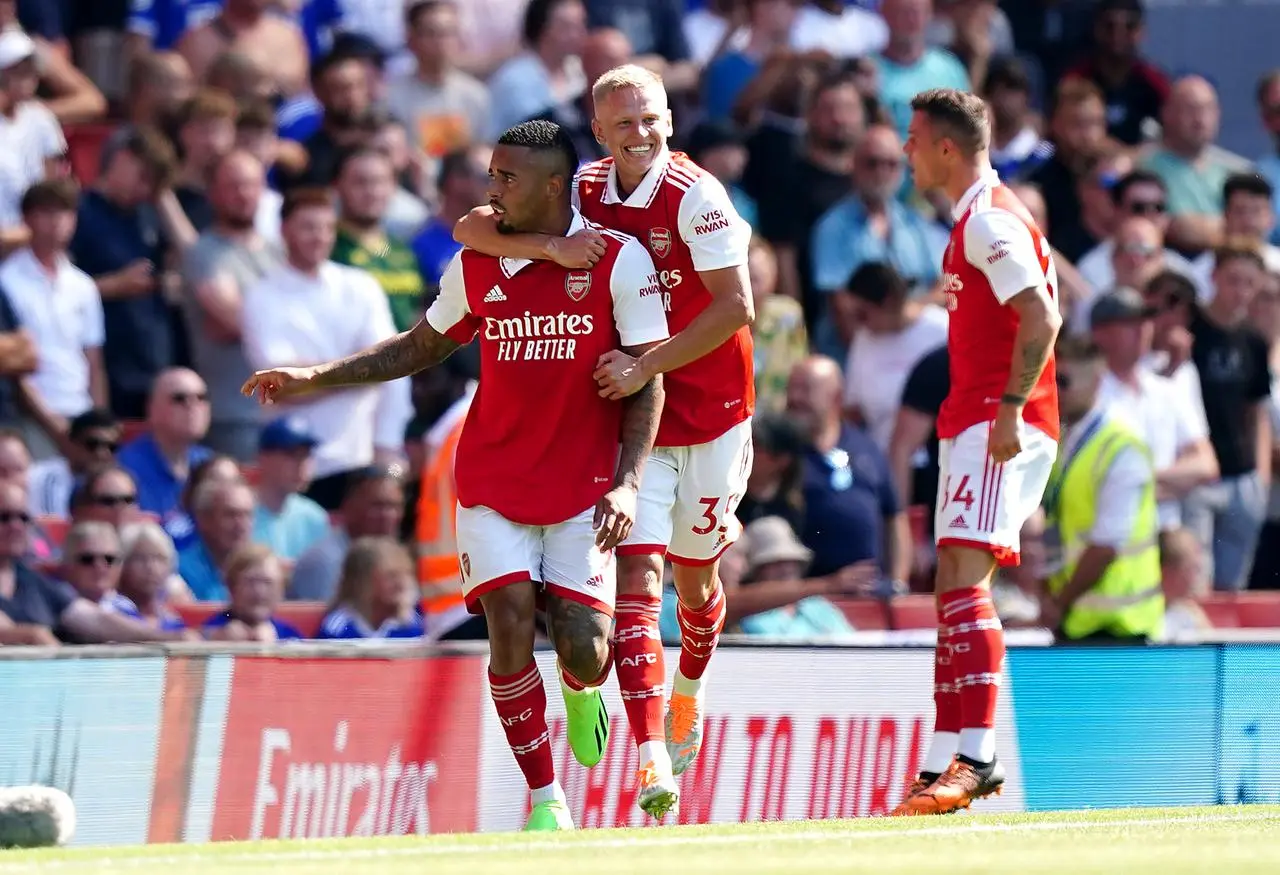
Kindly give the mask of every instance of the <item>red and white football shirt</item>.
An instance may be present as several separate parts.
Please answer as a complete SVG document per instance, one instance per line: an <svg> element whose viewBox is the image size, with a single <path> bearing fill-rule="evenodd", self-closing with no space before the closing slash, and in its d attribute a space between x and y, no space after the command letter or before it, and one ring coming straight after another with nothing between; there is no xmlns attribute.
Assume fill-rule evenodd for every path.
<svg viewBox="0 0 1280 875"><path fill-rule="evenodd" d="M1017 312L1006 304L1013 296L1028 288L1038 289L1056 305L1058 281L1049 243L1015 195L991 172L974 183L954 208L955 221L943 262L944 285L950 317L948 333L951 385L936 422L939 438L954 438L973 425L994 420L1010 374L1019 319ZM1054 359L1051 355L1023 410L1023 420L1055 440L1060 432Z"/></svg>
<svg viewBox="0 0 1280 875"><path fill-rule="evenodd" d="M598 227L605 236L606 255L590 270L568 270L550 262L490 257L466 248L455 257L442 276L439 295L425 314L430 327L464 345L479 335L481 366L479 384L456 451L455 472L458 501L464 507L484 506L521 525L548 526L569 520L599 500L614 480L622 420L622 403L601 398L593 373L600 355L613 349L661 341L668 336L660 285L648 253L635 239ZM574 234L587 224L576 211L568 233Z"/></svg>
<svg viewBox="0 0 1280 875"><path fill-rule="evenodd" d="M663 152L637 188L624 200L618 190L615 164L611 157L582 166L575 179L575 203L587 219L636 237L649 249L664 290L663 301L671 334L684 330L713 300L697 273L746 265L751 227L737 214L723 185L682 153ZM691 446L710 442L752 415L755 403L752 342L749 329L744 326L722 345L696 361L664 375L665 404L656 445L664 447Z"/></svg>

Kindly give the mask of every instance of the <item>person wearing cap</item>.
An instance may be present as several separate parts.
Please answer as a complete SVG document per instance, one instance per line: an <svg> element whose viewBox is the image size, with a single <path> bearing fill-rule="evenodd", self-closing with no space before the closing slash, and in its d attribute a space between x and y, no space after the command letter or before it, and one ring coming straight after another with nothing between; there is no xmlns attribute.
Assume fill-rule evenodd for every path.
<svg viewBox="0 0 1280 875"><path fill-rule="evenodd" d="M1158 374L1150 366L1155 311L1137 290L1122 287L1102 295L1091 308L1090 318L1093 339L1101 351L1106 364L1098 395L1143 438L1151 454L1156 477L1162 572L1166 580L1197 580L1203 568L1203 558L1195 540L1182 527L1182 501L1198 487L1217 481L1219 465L1210 441L1202 399L1169 377Z"/></svg>
<svg viewBox="0 0 1280 875"><path fill-rule="evenodd" d="M746 571L733 594L728 622L733 623L732 614L739 614L738 627L743 634L773 638L808 641L847 638L854 630L844 613L830 600L830 596L862 594L862 585L869 586L874 579L874 564L862 569L863 574L843 573L823 578L805 578L814 554L800 542L792 528L781 517L765 517L748 524L744 534L746 545Z"/></svg>
<svg viewBox="0 0 1280 875"><path fill-rule="evenodd" d="M1209 440L1203 405L1180 390L1173 381L1152 371L1146 364L1151 351L1154 313L1137 290L1121 286L1099 297L1090 311L1091 337L1100 350L1106 366L1099 381L1099 402L1112 405L1115 411L1147 444L1155 470L1161 533L1172 531L1181 526L1180 500L1198 486L1217 480L1219 465Z"/></svg>
<svg viewBox="0 0 1280 875"><path fill-rule="evenodd" d="M1059 456L1052 470L1043 502L1046 514L1047 580L1040 621L1064 640L1137 641L1162 637L1165 605L1161 582L1155 473L1149 451L1139 435L1098 394L1105 366L1101 350L1085 339L1069 336L1058 341L1056 352L1059 404L1063 428Z"/></svg>
<svg viewBox="0 0 1280 875"><path fill-rule="evenodd" d="M20 210L21 197L30 186L47 178L65 175L66 141L60 124L53 114L41 101L34 99L39 80L35 43L21 29L0 32L0 188L0 241L6 248L24 243L27 239Z"/></svg>
<svg viewBox="0 0 1280 875"><path fill-rule="evenodd" d="M272 421L261 430L258 443L256 497L252 541L270 547L278 557L293 562L330 533L330 517L319 504L301 494L311 480L313 450L321 442L303 417L287 416Z"/></svg>

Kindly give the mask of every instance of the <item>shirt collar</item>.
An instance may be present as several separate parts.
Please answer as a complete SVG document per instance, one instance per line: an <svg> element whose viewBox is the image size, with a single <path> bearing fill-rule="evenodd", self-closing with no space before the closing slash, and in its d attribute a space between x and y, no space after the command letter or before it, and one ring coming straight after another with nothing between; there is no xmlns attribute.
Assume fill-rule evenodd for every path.
<svg viewBox="0 0 1280 875"><path fill-rule="evenodd" d="M20 259L20 264L33 276L48 278L49 275L45 268L36 258L32 249L27 247L14 255ZM61 278L65 266L69 263L67 258L63 255L59 255L55 260L55 268L53 278L54 282Z"/></svg>
<svg viewBox="0 0 1280 875"><path fill-rule="evenodd" d="M616 160L610 163L605 189L603 195L603 202L607 204L621 204L625 206L642 208L650 205L666 172L670 156L669 150L664 146L648 171L635 190L625 200L621 197L618 188Z"/></svg>
<svg viewBox="0 0 1280 875"><path fill-rule="evenodd" d="M505 277L512 278L523 268L533 263L531 260L500 257L500 267ZM572 209L572 215L570 225L564 236L571 236L587 227L585 221L577 209Z"/></svg>
<svg viewBox="0 0 1280 875"><path fill-rule="evenodd" d="M994 169L985 169L977 180L970 186L957 202L952 213L954 221L959 221L970 208L980 192L988 188L992 188L1001 183L998 174Z"/></svg>

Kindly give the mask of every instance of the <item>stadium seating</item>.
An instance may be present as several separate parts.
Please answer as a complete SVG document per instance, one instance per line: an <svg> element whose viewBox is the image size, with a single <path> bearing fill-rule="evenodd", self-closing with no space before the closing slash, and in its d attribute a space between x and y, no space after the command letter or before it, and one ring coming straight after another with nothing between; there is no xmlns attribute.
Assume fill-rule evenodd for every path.
<svg viewBox="0 0 1280 875"><path fill-rule="evenodd" d="M318 632L322 618L327 609L326 604L319 602L289 602L282 605L276 613L277 618L294 626L305 637L314 637ZM196 628L210 617L226 609L225 603L217 602L197 602L174 606L176 610L188 627Z"/></svg>
<svg viewBox="0 0 1280 875"><path fill-rule="evenodd" d="M64 132L67 143L68 157L73 175L85 187L92 185L99 173L103 145L116 127L110 124L88 124L66 125Z"/></svg>

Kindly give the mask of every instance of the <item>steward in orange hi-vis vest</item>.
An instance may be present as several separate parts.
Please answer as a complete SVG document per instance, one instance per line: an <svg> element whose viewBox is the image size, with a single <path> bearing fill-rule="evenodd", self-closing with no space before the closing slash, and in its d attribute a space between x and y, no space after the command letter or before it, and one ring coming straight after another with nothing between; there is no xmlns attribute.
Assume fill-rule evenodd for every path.
<svg viewBox="0 0 1280 875"><path fill-rule="evenodd" d="M421 604L429 636L436 638L442 626L450 624L450 612L459 624L469 616L465 609L456 536L456 488L454 478L454 460L457 446L475 391L475 382L468 386L466 393L447 410L426 437L427 455L423 468L418 503L416 538L417 574L421 595Z"/></svg>

